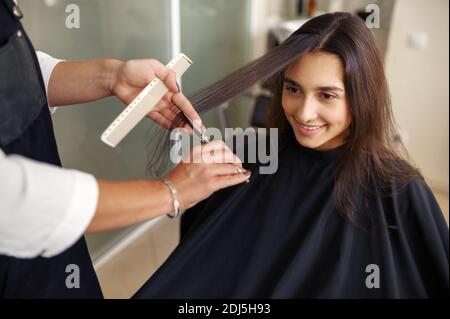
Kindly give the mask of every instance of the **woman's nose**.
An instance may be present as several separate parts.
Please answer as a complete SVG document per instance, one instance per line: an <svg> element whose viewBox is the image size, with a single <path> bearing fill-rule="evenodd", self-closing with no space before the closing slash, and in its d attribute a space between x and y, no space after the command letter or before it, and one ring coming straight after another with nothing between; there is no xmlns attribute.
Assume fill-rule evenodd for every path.
<svg viewBox="0 0 450 319"><path fill-rule="evenodd" d="M300 101L296 114L296 116L298 120L304 123L306 123L316 119L317 117L317 106L313 98L305 98L301 103Z"/></svg>

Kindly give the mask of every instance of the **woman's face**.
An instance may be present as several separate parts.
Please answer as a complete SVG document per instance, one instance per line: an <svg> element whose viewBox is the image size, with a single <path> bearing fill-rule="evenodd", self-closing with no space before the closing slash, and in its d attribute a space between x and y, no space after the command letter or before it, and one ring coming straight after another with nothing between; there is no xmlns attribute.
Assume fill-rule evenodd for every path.
<svg viewBox="0 0 450 319"><path fill-rule="evenodd" d="M282 95L282 105L286 116L295 134L297 141L303 146L323 151L335 148L345 143L348 134L351 117L346 97L344 83L344 67L339 57L333 54L322 52L315 52L304 55L286 69Z"/></svg>

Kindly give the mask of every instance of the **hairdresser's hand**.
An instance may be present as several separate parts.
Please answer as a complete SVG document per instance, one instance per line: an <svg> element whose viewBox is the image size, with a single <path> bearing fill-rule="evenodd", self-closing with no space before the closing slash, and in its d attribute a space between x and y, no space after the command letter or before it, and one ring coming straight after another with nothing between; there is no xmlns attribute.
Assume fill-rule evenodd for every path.
<svg viewBox="0 0 450 319"><path fill-rule="evenodd" d="M189 155L164 178L171 181L177 190L178 198L181 208L185 209L189 208L208 197L218 190L242 183L248 180L250 176L250 172L245 171L239 158L221 141L214 141L207 144L197 146L192 149Z"/></svg>
<svg viewBox="0 0 450 319"><path fill-rule="evenodd" d="M183 99L177 98L178 103L173 102L174 95L180 91L176 79L176 73L155 59L144 59L142 60L130 60L125 62L121 62L113 71L109 81L110 90L112 94L116 96L126 105L130 104L146 85L156 78L161 79L170 91L166 95L147 116L165 128L169 128L176 112L180 109L193 119L200 119L200 117L186 98Z"/></svg>
<svg viewBox="0 0 450 319"><path fill-rule="evenodd" d="M110 80L110 86L112 94L116 96L124 103L128 105L140 92L144 87L154 79L158 78L162 80L170 91L176 93L179 91L176 79L175 71L171 70L155 59L143 59L141 60L130 60L125 62L121 62L115 69Z"/></svg>
<svg viewBox="0 0 450 319"><path fill-rule="evenodd" d="M179 112L181 111L192 119L197 126L202 129L203 133L206 129L203 124L200 117L192 105L186 97L181 93L173 94L172 92L168 92L164 98L149 112L148 117L150 118L160 125L168 129L172 128L172 124L179 124L173 122ZM192 134L192 129L189 123L180 123L180 125L176 125L176 127L182 127L186 129L189 134Z"/></svg>

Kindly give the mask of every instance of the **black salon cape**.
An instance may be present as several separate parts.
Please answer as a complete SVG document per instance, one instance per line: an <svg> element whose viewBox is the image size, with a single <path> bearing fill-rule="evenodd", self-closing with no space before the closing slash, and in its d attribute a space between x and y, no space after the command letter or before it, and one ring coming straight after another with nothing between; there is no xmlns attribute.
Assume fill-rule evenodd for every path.
<svg viewBox="0 0 450 319"><path fill-rule="evenodd" d="M438 204L429 188L423 180L417 179L410 183L391 197L374 196L371 206L377 216L375 224L366 230L350 223L337 212L333 192L333 180L336 163L343 150L337 149L325 153L305 148L295 143L290 143L280 151L278 171L272 175L261 175L254 171L250 183L224 190L186 212L186 217L193 216L195 220L179 245L164 264L136 294L134 298L405 298L448 297L449 281L448 255L449 233ZM368 288L365 280L375 272L367 265L377 265L379 270L379 288ZM373 277L369 277L369 282L374 283Z"/></svg>

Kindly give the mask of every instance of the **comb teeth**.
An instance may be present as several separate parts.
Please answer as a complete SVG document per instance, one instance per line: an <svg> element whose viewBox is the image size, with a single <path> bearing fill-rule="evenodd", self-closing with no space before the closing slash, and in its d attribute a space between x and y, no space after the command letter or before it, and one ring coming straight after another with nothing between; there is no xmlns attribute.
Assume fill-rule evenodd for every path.
<svg viewBox="0 0 450 319"><path fill-rule="evenodd" d="M104 143L114 148L141 120L142 120L169 90L160 79L155 79L149 83L138 95L119 115L102 134L101 139ZM185 71L189 68L192 62L186 55L180 53L167 64L167 67L175 71L177 78L181 77Z"/></svg>

